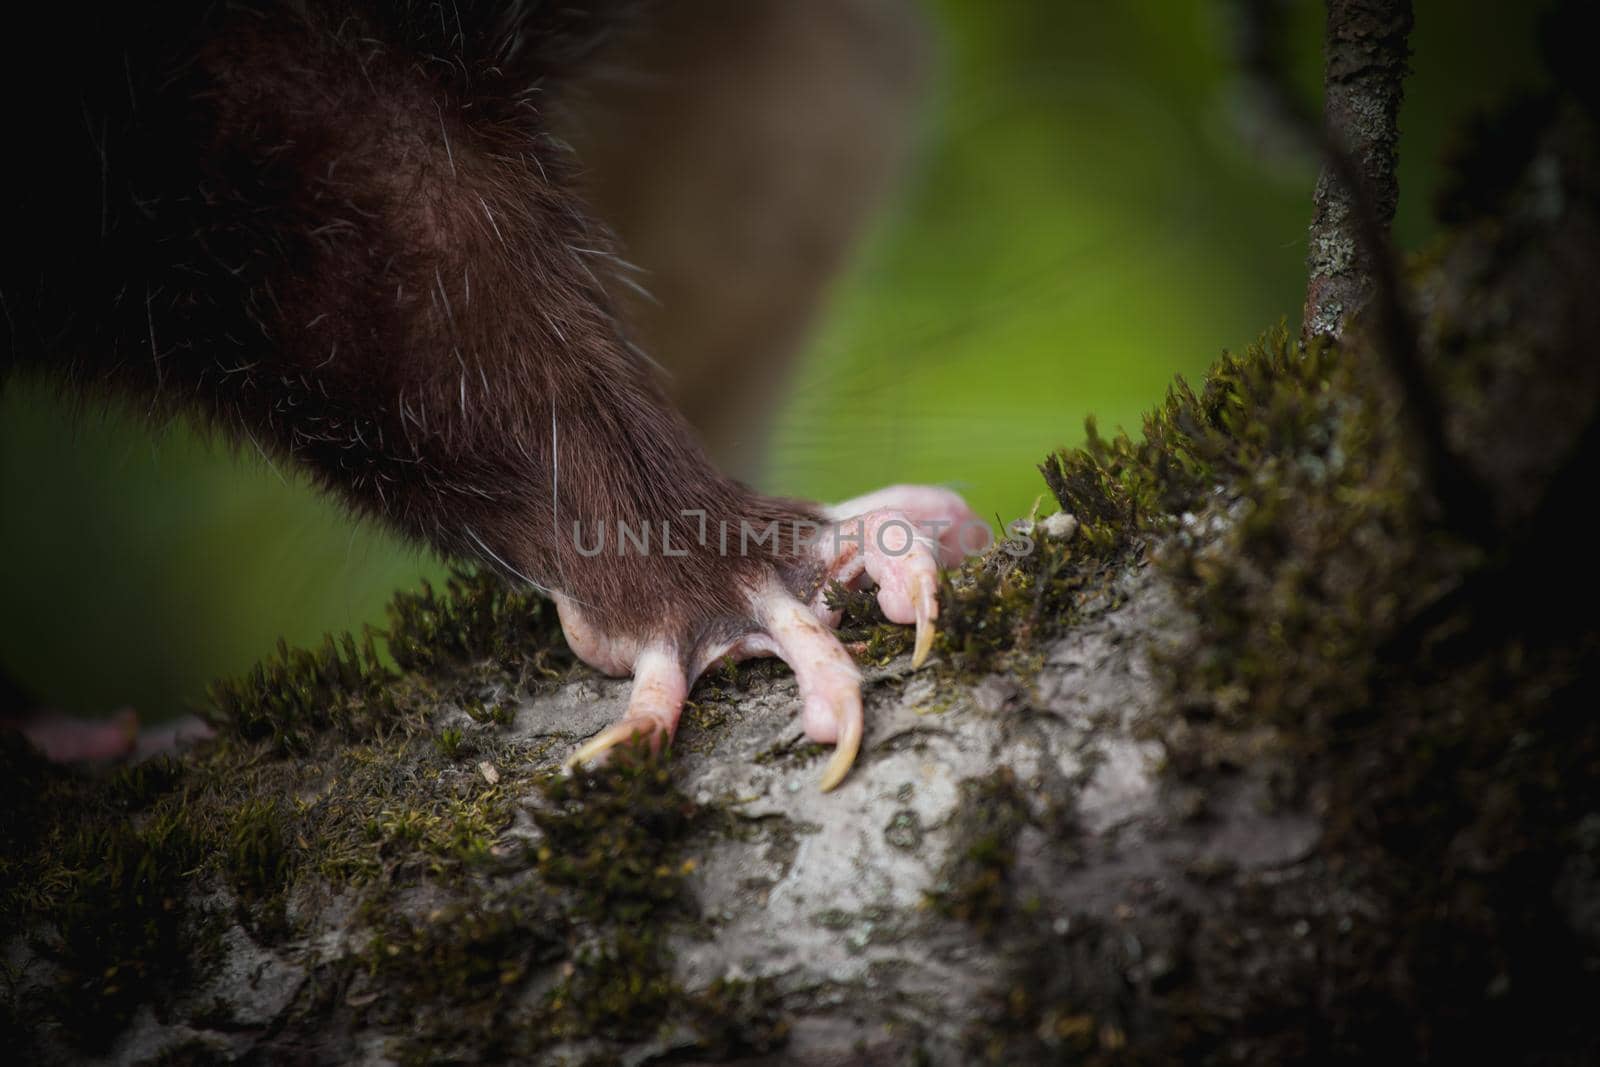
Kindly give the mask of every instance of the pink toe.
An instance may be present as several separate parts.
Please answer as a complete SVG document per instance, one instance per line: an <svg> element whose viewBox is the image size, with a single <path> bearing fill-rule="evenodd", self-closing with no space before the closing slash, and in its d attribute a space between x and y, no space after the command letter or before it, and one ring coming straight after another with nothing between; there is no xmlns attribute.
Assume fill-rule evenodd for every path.
<svg viewBox="0 0 1600 1067"><path fill-rule="evenodd" d="M802 715L802 723L806 736L815 743L832 744L838 739L839 724L830 704L827 700L817 697L812 697L806 701Z"/></svg>
<svg viewBox="0 0 1600 1067"><path fill-rule="evenodd" d="M107 720L80 719L52 712L48 712L21 725L22 734L52 762L65 763L119 759L129 754L133 749L138 731L137 715L132 709L124 708Z"/></svg>
<svg viewBox="0 0 1600 1067"><path fill-rule="evenodd" d="M802 700L802 724L809 739L824 743L836 742L847 726L859 737L862 712L859 668L837 639L811 612L780 587L770 587L756 601L755 608L779 654L793 669Z"/></svg>
<svg viewBox="0 0 1600 1067"><path fill-rule="evenodd" d="M826 510L830 517L841 520L876 511L898 512L920 526L938 544L938 563L943 566L955 566L967 555L983 552L994 539L988 525L966 503L958 493L938 486L894 485L839 504Z"/></svg>
<svg viewBox="0 0 1600 1067"><path fill-rule="evenodd" d="M879 603L887 619L892 622L902 624L911 624L916 618L912 599L906 591L896 586L886 586L881 588L878 598Z"/></svg>

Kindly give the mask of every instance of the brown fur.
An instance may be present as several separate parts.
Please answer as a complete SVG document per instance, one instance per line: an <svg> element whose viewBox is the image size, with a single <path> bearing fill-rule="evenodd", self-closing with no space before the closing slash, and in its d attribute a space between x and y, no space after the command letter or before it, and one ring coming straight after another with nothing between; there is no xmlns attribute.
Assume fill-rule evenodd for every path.
<svg viewBox="0 0 1600 1067"><path fill-rule="evenodd" d="M621 322L606 283L616 265L608 236L575 193L574 160L550 131L547 103L635 4L510 3L170 5L83 25L25 27L18 36L45 44L11 67L8 101L26 100L22 137L65 147L31 174L18 198L21 229L0 281L10 331L0 365L51 369L80 389L134 394L157 416L184 411L270 454L295 461L352 506L449 555L472 557L574 598L600 627L639 635L715 626L745 615L742 592L773 566L797 583L791 546L758 559L710 552L582 555L573 543L572 523L660 527L691 508L732 524L809 517L810 506L760 496L714 470ZM48 86L75 71L78 79L53 95Z"/></svg>

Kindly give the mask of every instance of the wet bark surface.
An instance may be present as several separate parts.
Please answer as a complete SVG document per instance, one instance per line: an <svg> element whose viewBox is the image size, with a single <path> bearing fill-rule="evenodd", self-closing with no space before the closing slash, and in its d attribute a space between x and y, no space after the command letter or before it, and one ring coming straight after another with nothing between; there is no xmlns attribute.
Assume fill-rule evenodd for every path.
<svg viewBox="0 0 1600 1067"><path fill-rule="evenodd" d="M1399 117L1409 57L1408 39L1414 22L1411 0L1329 0L1327 7L1324 64L1324 124L1330 145L1345 154L1364 191L1365 206L1378 233L1387 238L1398 202ZM1339 335L1347 322L1372 300L1377 272L1372 258L1387 252L1373 249L1361 231L1356 201L1334 165L1323 167L1314 194L1314 213L1309 233L1308 288L1303 320L1306 336Z"/></svg>

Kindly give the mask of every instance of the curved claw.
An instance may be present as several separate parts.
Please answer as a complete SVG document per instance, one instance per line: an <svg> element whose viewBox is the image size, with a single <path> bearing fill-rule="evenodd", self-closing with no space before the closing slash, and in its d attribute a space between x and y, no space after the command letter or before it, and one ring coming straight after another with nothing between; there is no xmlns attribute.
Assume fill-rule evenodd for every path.
<svg viewBox="0 0 1600 1067"><path fill-rule="evenodd" d="M804 720L809 737L820 742L834 741L836 747L819 784L823 791L831 790L844 779L858 755L864 729L859 669L835 636L807 608L781 587L770 587L755 605L779 656L791 666L804 702Z"/></svg>
<svg viewBox="0 0 1600 1067"><path fill-rule="evenodd" d="M830 758L819 784L820 791L829 792L841 782L852 768L859 752L863 731L863 718L858 709L854 716L844 713L837 714L838 732L834 753Z"/></svg>
<svg viewBox="0 0 1600 1067"><path fill-rule="evenodd" d="M938 616L938 602L933 583L924 575L917 575L912 582L912 597L916 613L916 634L911 666L913 670L918 669L924 664L931 650L937 631L934 621Z"/></svg>
<svg viewBox="0 0 1600 1067"><path fill-rule="evenodd" d="M569 769L601 758L618 745L639 736L648 736L653 750L672 738L688 692L688 683L679 660L670 649L650 646L639 653L634 664L635 679L624 718L608 727L587 741L569 756L563 765Z"/></svg>
<svg viewBox="0 0 1600 1067"><path fill-rule="evenodd" d="M563 767L570 769L584 765L606 755L619 744L646 733L653 737L659 729L654 720L625 718L601 731L573 752L564 762Z"/></svg>
<svg viewBox="0 0 1600 1067"><path fill-rule="evenodd" d="M883 509L854 518L853 540L861 546L857 553L841 556L837 563L838 571L853 579L863 573L878 586L878 602L889 621L904 624L915 623L916 633L912 666L917 669L928 659L936 633L935 621L938 617L937 580L940 552L939 542L917 532L912 520L903 511Z"/></svg>

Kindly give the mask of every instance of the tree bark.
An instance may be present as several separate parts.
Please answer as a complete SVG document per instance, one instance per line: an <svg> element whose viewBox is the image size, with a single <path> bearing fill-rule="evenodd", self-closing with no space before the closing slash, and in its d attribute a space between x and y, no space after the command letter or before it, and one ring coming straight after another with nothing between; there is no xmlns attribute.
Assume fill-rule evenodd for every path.
<svg viewBox="0 0 1600 1067"><path fill-rule="evenodd" d="M1398 121L1409 54L1408 38L1413 25L1412 0L1327 0L1324 83L1324 120L1329 140L1344 152L1362 181L1365 203L1377 231L1387 239L1398 202ZM1303 319L1303 336L1342 335L1346 322L1372 300L1375 284L1374 256L1388 254L1387 249L1370 247L1361 230L1358 205L1332 162L1322 168L1314 196L1314 213L1309 232L1309 281Z"/></svg>

